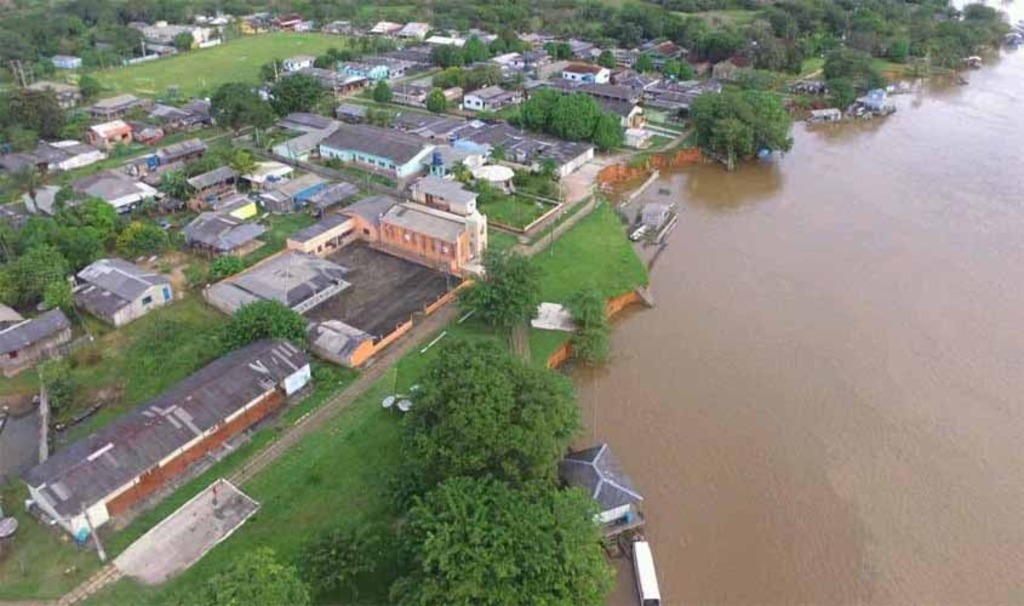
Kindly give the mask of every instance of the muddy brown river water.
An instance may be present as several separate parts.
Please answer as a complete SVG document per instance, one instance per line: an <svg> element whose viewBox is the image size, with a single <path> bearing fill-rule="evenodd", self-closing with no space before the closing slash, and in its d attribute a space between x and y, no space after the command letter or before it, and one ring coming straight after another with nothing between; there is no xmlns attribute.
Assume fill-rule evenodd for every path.
<svg viewBox="0 0 1024 606"><path fill-rule="evenodd" d="M651 274L656 309L630 312L615 324L612 362L602 369L574 371L589 442L609 441L645 498L648 526L665 604L838 603L1024 603L1024 53L969 73L969 86L933 84L920 93L897 98L899 112L887 120L818 130L794 127L795 147L783 160L730 173L705 165L663 178L680 189L681 221ZM623 565L612 605L636 604L629 568Z"/></svg>

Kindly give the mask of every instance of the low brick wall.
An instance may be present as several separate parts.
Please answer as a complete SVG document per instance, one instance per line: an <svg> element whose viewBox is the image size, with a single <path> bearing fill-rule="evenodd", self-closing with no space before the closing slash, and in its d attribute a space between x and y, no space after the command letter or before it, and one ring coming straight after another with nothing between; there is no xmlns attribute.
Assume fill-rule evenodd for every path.
<svg viewBox="0 0 1024 606"><path fill-rule="evenodd" d="M635 304L643 303L643 299L637 291L633 290L611 298L606 301L606 308L609 318L613 318L627 308ZM572 341L570 339L550 355L546 363L547 368L554 369L559 367L573 357Z"/></svg>
<svg viewBox="0 0 1024 606"><path fill-rule="evenodd" d="M689 148L670 153L653 154L646 157L645 161L635 164L617 164L605 167L598 174L598 181L602 186L611 185L634 179L642 178L654 170L677 169L703 161L703 156L700 150L696 148Z"/></svg>

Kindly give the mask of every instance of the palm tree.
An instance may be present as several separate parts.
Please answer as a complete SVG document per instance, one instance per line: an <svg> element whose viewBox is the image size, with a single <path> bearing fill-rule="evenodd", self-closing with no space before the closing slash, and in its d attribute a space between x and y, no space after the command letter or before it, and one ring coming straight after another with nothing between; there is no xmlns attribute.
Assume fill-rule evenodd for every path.
<svg viewBox="0 0 1024 606"><path fill-rule="evenodd" d="M240 176L252 173L257 167L257 163L254 157L247 150L241 149L235 152L229 163L231 168Z"/></svg>

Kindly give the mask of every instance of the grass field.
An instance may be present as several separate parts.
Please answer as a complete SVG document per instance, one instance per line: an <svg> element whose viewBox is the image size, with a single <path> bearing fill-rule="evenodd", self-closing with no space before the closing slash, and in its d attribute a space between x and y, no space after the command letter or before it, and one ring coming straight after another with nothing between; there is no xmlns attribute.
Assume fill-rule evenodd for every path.
<svg viewBox="0 0 1024 606"><path fill-rule="evenodd" d="M298 231L315 223L316 219L310 215L302 213L295 213L284 215L271 215L260 221L268 229L260 238L265 244L245 257L246 261L252 264L264 259L284 249L288 237Z"/></svg>
<svg viewBox="0 0 1024 606"><path fill-rule="evenodd" d="M694 13L674 13L682 17L693 16L699 17L712 26L736 26L738 27L748 25L754 21L758 15L758 11L744 10L713 10Z"/></svg>
<svg viewBox="0 0 1024 606"><path fill-rule="evenodd" d="M177 86L182 97L205 96L211 94L221 84L238 81L258 83L260 66L276 58L281 59L300 54L319 55L331 48L344 46L344 38L319 34L274 33L254 36L246 36L209 49L194 51L172 57L126 67L112 68L94 73L102 85L112 93L129 93L146 96L166 96L169 87Z"/></svg>
<svg viewBox="0 0 1024 606"><path fill-rule="evenodd" d="M512 227L519 228L525 227L548 211L551 207L540 204L532 200L511 194L510 196L502 196L498 199L480 206L480 211L487 216L488 220Z"/></svg>

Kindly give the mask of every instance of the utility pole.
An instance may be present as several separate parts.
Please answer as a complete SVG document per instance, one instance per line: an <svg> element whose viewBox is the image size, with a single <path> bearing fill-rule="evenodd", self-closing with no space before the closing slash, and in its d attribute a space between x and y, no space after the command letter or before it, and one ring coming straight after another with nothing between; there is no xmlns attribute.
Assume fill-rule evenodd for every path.
<svg viewBox="0 0 1024 606"><path fill-rule="evenodd" d="M89 515L83 504L80 504L80 509L86 523L89 533L92 538L101 562L106 562L107 558L106 553L95 529L92 523Z"/></svg>

